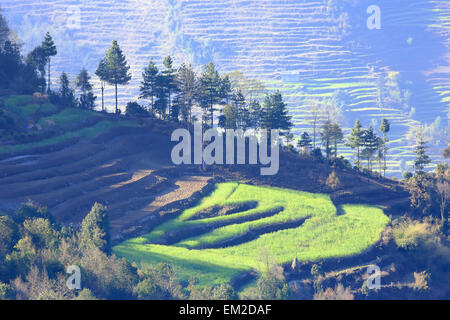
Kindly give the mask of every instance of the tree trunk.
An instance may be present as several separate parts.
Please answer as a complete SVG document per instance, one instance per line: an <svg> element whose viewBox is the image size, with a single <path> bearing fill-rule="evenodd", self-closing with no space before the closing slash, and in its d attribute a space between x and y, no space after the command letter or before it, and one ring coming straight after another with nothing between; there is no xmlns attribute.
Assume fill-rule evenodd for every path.
<svg viewBox="0 0 450 320"><path fill-rule="evenodd" d="M357 167L359 171L360 169L360 148L358 144L357 149Z"/></svg>
<svg viewBox="0 0 450 320"><path fill-rule="evenodd" d="M51 61L49 56L48 69L48 82L47 86L48 86L47 92L50 93L50 67Z"/></svg>
<svg viewBox="0 0 450 320"><path fill-rule="evenodd" d="M313 148L315 151L316 147L316 120L314 120L313 125Z"/></svg>
<svg viewBox="0 0 450 320"><path fill-rule="evenodd" d="M115 104L116 102L115 109L115 113L118 114L118 103L117 88L117 83L115 83Z"/></svg>
<svg viewBox="0 0 450 320"><path fill-rule="evenodd" d="M101 86L102 102L102 111L104 111L104 85L102 81Z"/></svg>

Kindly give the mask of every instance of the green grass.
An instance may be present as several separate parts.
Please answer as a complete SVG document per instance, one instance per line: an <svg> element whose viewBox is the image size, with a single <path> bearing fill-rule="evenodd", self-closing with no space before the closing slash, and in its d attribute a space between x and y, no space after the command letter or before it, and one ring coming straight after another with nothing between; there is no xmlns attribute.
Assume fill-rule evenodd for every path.
<svg viewBox="0 0 450 320"><path fill-rule="evenodd" d="M71 138L75 137L79 137L82 139L91 140L99 135L108 131L112 128L122 126L136 126L136 124L129 122L122 122L102 121L95 124L94 126L81 129L77 131L70 132L54 137L36 142L7 146L0 146L0 153L8 153L21 151L32 148L46 146L62 142Z"/></svg>
<svg viewBox="0 0 450 320"><path fill-rule="evenodd" d="M49 123L59 126L71 123L81 122L87 118L95 116L99 116L99 114L93 111L77 109L73 108L67 108L58 113L51 116L40 119L39 124L47 127Z"/></svg>
<svg viewBox="0 0 450 320"><path fill-rule="evenodd" d="M34 103L32 96L28 95L12 95L4 100L4 105L5 109L25 119L30 117L39 111L45 114L50 114L56 112L58 108L54 105L50 103L46 103L41 105Z"/></svg>
<svg viewBox="0 0 450 320"><path fill-rule="evenodd" d="M279 263L289 263L296 255L300 261L310 261L327 258L348 256L360 253L376 243L389 220L378 207L363 205L345 205L340 208L344 214L338 216L336 208L331 201L328 195L308 193L286 189L263 187L234 183L223 183L217 185L215 190L196 206L186 210L179 216L157 227L154 231L141 237L128 240L114 247L114 252L119 256L125 257L133 261L149 263L167 262L175 264L180 279L186 280L193 276L202 285L226 282L238 274L250 269L259 270L258 259L262 248L267 248ZM224 227L214 229L212 232L183 240L171 246L151 244L149 243L170 232L191 226L206 225L219 221L230 221L239 217L254 215L280 206L284 208L280 213L258 220L231 224ZM201 245L210 244L244 234L256 227L294 220L309 217L300 227L264 234L254 240L234 246L217 249L194 249ZM195 220L187 220L203 209L213 206L221 206L246 202L257 201L259 206L253 209L229 215Z"/></svg>

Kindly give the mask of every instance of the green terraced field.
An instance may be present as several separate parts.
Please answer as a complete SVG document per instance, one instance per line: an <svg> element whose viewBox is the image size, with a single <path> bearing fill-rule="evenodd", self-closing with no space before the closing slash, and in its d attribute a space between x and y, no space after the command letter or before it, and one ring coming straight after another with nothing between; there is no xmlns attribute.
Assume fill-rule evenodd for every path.
<svg viewBox="0 0 450 320"><path fill-rule="evenodd" d="M13 95L3 99L4 105L4 109L18 116L27 123L34 123L45 129L59 128L64 129L62 134L34 142L0 146L0 154L23 151L32 148L46 146L63 142L71 138L77 137L86 140L90 140L106 132L115 127L133 127L138 125L131 121L112 121L108 119L100 113L88 110L84 110L77 108L68 108L60 110L58 107L50 103L40 105L32 103L32 96L26 95ZM90 125L83 122L87 119L94 117L105 117L94 124ZM66 130L65 125L74 125L81 124L77 129ZM26 129L32 133L40 132L35 129ZM44 116L36 119L37 113Z"/></svg>
<svg viewBox="0 0 450 320"><path fill-rule="evenodd" d="M151 263L168 262L174 264L181 279L187 280L192 277L197 279L200 285L215 284L228 281L243 272L260 269L259 258L262 249L267 248L279 263L289 263L296 256L301 261L307 261L358 254L376 243L389 220L380 208L363 205L344 205L336 208L328 196L323 194L315 194L285 189L255 186L231 182L218 184L213 192L194 207L184 210L181 215L158 226L150 233L140 237L128 240L114 247L115 254L138 263ZM220 215L206 215L213 208L234 208L250 203L254 205L228 212L222 210Z"/></svg>

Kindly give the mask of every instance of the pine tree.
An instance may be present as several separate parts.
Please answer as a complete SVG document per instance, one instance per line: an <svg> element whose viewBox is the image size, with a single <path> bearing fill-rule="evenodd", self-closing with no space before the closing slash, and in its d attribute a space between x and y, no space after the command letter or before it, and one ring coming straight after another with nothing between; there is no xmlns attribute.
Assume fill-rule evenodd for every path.
<svg viewBox="0 0 450 320"><path fill-rule="evenodd" d="M288 131L292 128L293 124L291 121L291 116L288 115L287 105L284 102L281 94L278 90L272 94L268 94L265 99L263 105L263 127L268 130L275 129L283 130Z"/></svg>
<svg viewBox="0 0 450 320"><path fill-rule="evenodd" d="M204 111L204 122L210 121L210 126L213 127L214 119L214 106L217 104L225 104L224 96L228 94L222 82L223 80L220 75L213 63L210 63L205 66L202 74L200 79L201 87L199 98L200 104Z"/></svg>
<svg viewBox="0 0 450 320"><path fill-rule="evenodd" d="M414 167L416 174L420 175L424 174L424 170L426 165L430 163L431 163L431 159L429 157L426 153L427 145L427 141L425 141L424 137L422 132L418 132L416 139L417 143L414 149L414 153L416 154L416 158L414 161Z"/></svg>
<svg viewBox="0 0 450 320"><path fill-rule="evenodd" d="M338 144L342 142L344 137L343 134L342 130L338 124L337 123L333 123L331 128L332 132L332 139L334 146L334 156L335 160L337 158L338 148Z"/></svg>
<svg viewBox="0 0 450 320"><path fill-rule="evenodd" d="M86 69L83 69L79 74L76 79L76 87L80 89L81 92L80 97L80 108L87 109L94 109L95 105L96 95L95 97L92 90L92 86L90 82L91 77L89 75Z"/></svg>
<svg viewBox="0 0 450 320"><path fill-rule="evenodd" d="M322 144L325 148L325 151L327 160L330 160L331 156L331 147L333 132L333 125L330 120L327 120L323 125L320 133Z"/></svg>
<svg viewBox="0 0 450 320"><path fill-rule="evenodd" d="M368 170L371 171L372 169L372 159L375 153L378 149L379 143L380 143L379 139L374 131L372 126L370 126L369 129L364 131L363 140L363 146L362 155L367 159L368 165Z"/></svg>
<svg viewBox="0 0 450 320"><path fill-rule="evenodd" d="M106 253L110 253L111 247L110 239L109 220L109 215L106 207L96 202L83 220L81 224L81 229L80 236L81 244L87 247L92 246L97 247Z"/></svg>
<svg viewBox="0 0 450 320"><path fill-rule="evenodd" d="M297 145L301 148L307 148L307 149L311 148L312 143L312 139L311 138L307 132L303 132Z"/></svg>
<svg viewBox="0 0 450 320"><path fill-rule="evenodd" d="M41 45L42 48L45 54L48 58L48 90L47 88L48 93L50 93L51 85L50 73L51 57L57 55L57 49L51 36L49 32L47 32Z"/></svg>
<svg viewBox="0 0 450 320"><path fill-rule="evenodd" d="M252 128L256 129L261 128L263 119L263 111L261 105L258 101L254 100L252 100L249 104L249 116L250 120L249 127Z"/></svg>
<svg viewBox="0 0 450 320"><path fill-rule="evenodd" d="M159 72L158 69L151 59L149 63L142 74L142 79L140 89L140 94L139 98L144 99L151 98L151 109L154 109L154 101L156 94L157 76Z"/></svg>
<svg viewBox="0 0 450 320"><path fill-rule="evenodd" d="M160 73L156 76L155 88L155 92L156 100L154 104L154 108L156 112L160 114L161 118L167 119L165 118L167 118L168 98L168 92L166 84L166 77Z"/></svg>
<svg viewBox="0 0 450 320"><path fill-rule="evenodd" d="M48 62L48 57L45 52L43 48L39 46L35 48L27 55L26 62L32 69L37 70L39 71L40 75L39 80L39 84L41 92L45 92L46 85L45 76L45 66Z"/></svg>
<svg viewBox="0 0 450 320"><path fill-rule="evenodd" d="M67 74L63 72L60 77L60 84L59 95L61 104L62 104L67 107L71 107L75 106L75 98L73 90L70 86L69 80Z"/></svg>
<svg viewBox="0 0 450 320"><path fill-rule="evenodd" d="M354 127L352 130L348 139L348 146L353 149L356 149L356 165L359 171L361 165L360 161L361 157L361 147L363 144L363 139L364 131L359 120L356 120L355 123Z"/></svg>
<svg viewBox="0 0 450 320"><path fill-rule="evenodd" d="M182 64L177 73L175 80L176 85L179 93L177 98L177 102L180 107L182 117L185 123L192 123L192 110L194 102L197 98L199 91L199 82L197 76L194 71L190 65Z"/></svg>
<svg viewBox="0 0 450 320"><path fill-rule="evenodd" d="M167 91L168 103L169 118L173 118L172 111L172 98L177 88L175 82L175 70L173 67L173 61L170 55L164 58L163 64L165 68L166 69L162 71L162 74L164 78L164 82L165 90Z"/></svg>
<svg viewBox="0 0 450 320"><path fill-rule="evenodd" d="M128 65L126 59L121 50L116 40L114 40L111 47L107 52L105 57L106 81L110 84L115 86L115 113L118 114L118 107L117 86L127 84L131 79L131 75L129 72L130 67Z"/></svg>
<svg viewBox="0 0 450 320"><path fill-rule="evenodd" d="M95 73L98 77L100 80L101 85L102 105L102 111L105 111L104 104L104 97L105 83L107 79L107 74L106 63L105 59L101 59L103 60L100 60L99 64Z"/></svg>
<svg viewBox="0 0 450 320"><path fill-rule="evenodd" d="M386 172L387 166L386 158L388 150L388 146L387 145L388 141L387 134L390 130L390 124L388 120L384 118L383 118L380 126L379 129L383 134L382 145L382 152L384 164L383 166L384 176L386 176Z"/></svg>

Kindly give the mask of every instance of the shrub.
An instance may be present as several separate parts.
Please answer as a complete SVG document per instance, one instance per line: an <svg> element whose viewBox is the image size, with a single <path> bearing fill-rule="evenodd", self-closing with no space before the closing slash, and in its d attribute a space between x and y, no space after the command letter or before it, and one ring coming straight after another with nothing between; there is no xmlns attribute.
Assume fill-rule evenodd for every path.
<svg viewBox="0 0 450 320"><path fill-rule="evenodd" d="M428 282L430 278L430 274L428 272L424 271L422 272L414 272L414 280L413 289L416 290L425 290L429 289Z"/></svg>
<svg viewBox="0 0 450 320"><path fill-rule="evenodd" d="M12 289L10 285L0 282L0 300L11 300L15 298L14 290Z"/></svg>
<svg viewBox="0 0 450 320"><path fill-rule="evenodd" d="M338 189L341 185L340 179L338 177L334 169L328 177L326 181L326 185L332 190L334 190Z"/></svg>
<svg viewBox="0 0 450 320"><path fill-rule="evenodd" d="M149 112L142 106L140 105L136 102L129 102L126 106L126 114L132 116L144 117L148 117L149 116Z"/></svg>
<svg viewBox="0 0 450 320"><path fill-rule="evenodd" d="M353 300L354 296L351 292L350 288L344 288L343 284L339 284L335 287L334 291L332 288L328 288L325 290L314 294L314 300Z"/></svg>
<svg viewBox="0 0 450 320"><path fill-rule="evenodd" d="M408 180L412 178L413 177L413 173L408 171L409 172L404 172L403 177L404 180Z"/></svg>
<svg viewBox="0 0 450 320"><path fill-rule="evenodd" d="M406 250L410 250L418 247L421 245L433 236L432 226L428 223L424 222L422 223L418 221L414 221L407 219L402 221L392 228L392 235L395 242L398 247Z"/></svg>
<svg viewBox="0 0 450 320"><path fill-rule="evenodd" d="M322 152L320 148L316 148L311 151L311 155L314 160L321 162L324 160Z"/></svg>

